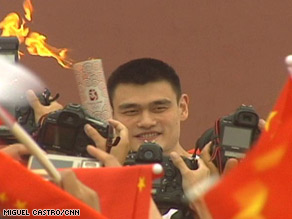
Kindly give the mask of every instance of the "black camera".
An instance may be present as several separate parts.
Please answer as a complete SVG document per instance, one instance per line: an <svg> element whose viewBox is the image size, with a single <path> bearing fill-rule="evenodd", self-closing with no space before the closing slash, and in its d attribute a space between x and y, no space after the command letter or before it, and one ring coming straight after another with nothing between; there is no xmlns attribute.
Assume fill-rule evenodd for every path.
<svg viewBox="0 0 292 219"><path fill-rule="evenodd" d="M213 145L211 151L212 157L214 158L214 162L222 173L226 162L230 158L235 158L239 159L244 157L247 151L251 148L253 144L258 138L261 132L258 126L259 121L259 117L252 106L241 105L234 113L218 119L215 123L215 127L207 130L197 141L196 148L202 149L208 142L212 141Z"/></svg>
<svg viewBox="0 0 292 219"><path fill-rule="evenodd" d="M183 191L182 184L182 177L179 169L175 167L169 156L164 156L161 146L155 143L146 142L142 144L139 148L137 152L129 154L124 164L125 165L145 164L154 163L159 163L163 166L164 172L163 178L157 179L153 181L152 190L152 196L154 200L162 214L163 214L172 208L175 209L179 209L183 211L189 210L188 203ZM182 157L186 164L190 169L194 170L198 168L197 161L192 158Z"/></svg>
<svg viewBox="0 0 292 219"><path fill-rule="evenodd" d="M9 112L24 129L31 135L37 128L37 124L35 123L35 119L33 110L28 103L23 91L18 90L16 86L21 86L21 82L16 82L20 80L19 79L17 74L10 74L15 76L11 82L11 87L16 87L13 90L13 94L8 93L4 99L1 103L2 107ZM17 37L9 36L11 37L0 37L0 57L10 62L10 63L14 63L18 62L18 55L19 42ZM10 144L18 142L9 130L9 128L4 125L0 125L0 139L6 143L6 144ZM40 101L44 105L49 105L50 103L49 96L50 98L50 91L46 88L43 93L37 92L37 95ZM17 85L12 85L14 81Z"/></svg>
<svg viewBox="0 0 292 219"><path fill-rule="evenodd" d="M86 146L90 144L94 145L93 140L89 138L86 134L84 130L84 125L89 124L95 128L105 138L109 137L111 126L102 120L98 120L88 115L85 111L81 105L72 103L64 107L66 108L51 113L46 116L38 132L37 137L37 141L42 148L46 151L56 153L69 155L73 156L77 156L90 157L86 150Z"/></svg>
<svg viewBox="0 0 292 219"><path fill-rule="evenodd" d="M30 106L26 98L23 94L19 94L19 98L13 102L5 102L4 101L3 106L16 120L29 134L33 134L37 129L38 127L36 122L35 121L35 117L33 109ZM18 142L17 141L7 126L3 125L1 126L0 127L0 139L4 141L6 144L10 144ZM47 106L50 105L50 104L52 100L49 99L51 94L49 90L45 89L42 94L37 94L37 95L39 99L42 104Z"/></svg>
<svg viewBox="0 0 292 219"><path fill-rule="evenodd" d="M2 57L9 61L13 63L18 61L18 57L19 41L17 37L12 36L8 37L2 37L4 36L0 37L0 58L2 58Z"/></svg>

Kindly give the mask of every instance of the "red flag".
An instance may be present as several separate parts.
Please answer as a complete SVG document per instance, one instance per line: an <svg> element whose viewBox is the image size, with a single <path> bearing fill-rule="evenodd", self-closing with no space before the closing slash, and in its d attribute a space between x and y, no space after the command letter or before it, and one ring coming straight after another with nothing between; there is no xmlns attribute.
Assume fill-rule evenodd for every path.
<svg viewBox="0 0 292 219"><path fill-rule="evenodd" d="M101 213L109 218L128 219L149 219L149 214L150 202L152 183L153 179L158 176L153 174L153 165L134 165L136 166L114 167L110 167L94 169L75 169L75 172L78 178L85 184L96 191L99 195L101 203Z"/></svg>
<svg viewBox="0 0 292 219"><path fill-rule="evenodd" d="M0 211L1 209L0 215L6 213L12 214L16 212L23 214L30 214L30 218L43 218L42 214L38 216L33 215L34 213L43 214L60 215L56 218L64 217L69 219L68 215L72 215L72 216L80 214L79 218L102 219L106 218L93 209L64 191L50 182L44 180L40 177L34 174L29 171L19 163L15 161L3 153L0 152ZM15 216L14 216L11 218L24 218ZM43 210L48 209L48 212Z"/></svg>
<svg viewBox="0 0 292 219"><path fill-rule="evenodd" d="M289 77L273 110L268 117L265 129L261 135L260 139L247 156L236 169L233 170L227 175L212 189L205 195L205 200L213 218L292 218L292 204L291 200L292 192L292 185L291 187L292 175L290 169L292 165L292 79Z"/></svg>

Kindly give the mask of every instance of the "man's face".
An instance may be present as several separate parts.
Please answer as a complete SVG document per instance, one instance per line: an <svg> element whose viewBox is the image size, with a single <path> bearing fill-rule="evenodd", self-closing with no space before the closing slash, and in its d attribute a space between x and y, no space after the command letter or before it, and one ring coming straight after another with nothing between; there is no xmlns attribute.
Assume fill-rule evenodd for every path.
<svg viewBox="0 0 292 219"><path fill-rule="evenodd" d="M168 154L172 151L179 151L180 146L179 142L180 130L180 121L185 120L188 115L188 98L186 95L182 95L178 104L176 94L170 84L164 80L159 82L152 82L144 85L126 84L121 84L117 86L113 96L113 101L114 119L115 119L121 122L128 128L130 145L132 150L137 150L142 143L146 141L154 141L158 144L163 147L164 152Z"/></svg>

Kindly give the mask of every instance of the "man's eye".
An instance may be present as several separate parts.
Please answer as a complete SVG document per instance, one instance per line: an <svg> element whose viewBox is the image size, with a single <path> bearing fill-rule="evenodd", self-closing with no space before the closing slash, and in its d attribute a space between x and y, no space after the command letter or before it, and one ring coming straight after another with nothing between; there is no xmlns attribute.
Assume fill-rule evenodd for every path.
<svg viewBox="0 0 292 219"><path fill-rule="evenodd" d="M154 108L154 112L163 112L169 108L165 106L158 106Z"/></svg>
<svg viewBox="0 0 292 219"><path fill-rule="evenodd" d="M123 114L126 115L131 116L132 115L136 115L138 112L138 110L126 110L128 111L124 111Z"/></svg>

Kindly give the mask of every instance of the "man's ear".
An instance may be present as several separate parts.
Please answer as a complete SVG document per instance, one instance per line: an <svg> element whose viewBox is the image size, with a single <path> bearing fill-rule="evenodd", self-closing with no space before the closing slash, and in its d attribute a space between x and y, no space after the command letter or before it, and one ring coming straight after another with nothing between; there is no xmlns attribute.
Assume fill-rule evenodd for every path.
<svg viewBox="0 0 292 219"><path fill-rule="evenodd" d="M189 102L189 98L187 94L182 94L179 102L180 113L180 117L181 121L183 121L187 119L188 117L188 112L189 114L188 108Z"/></svg>

